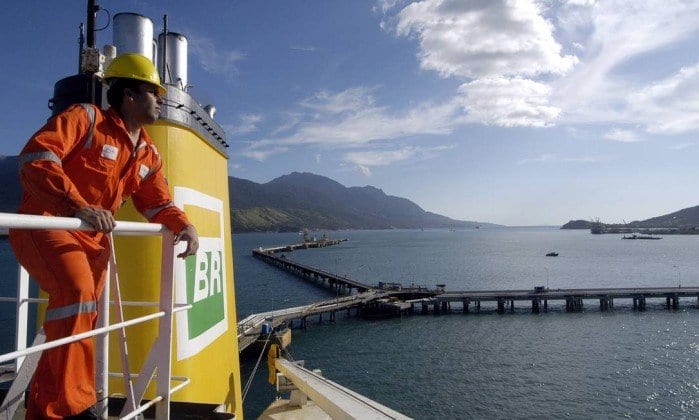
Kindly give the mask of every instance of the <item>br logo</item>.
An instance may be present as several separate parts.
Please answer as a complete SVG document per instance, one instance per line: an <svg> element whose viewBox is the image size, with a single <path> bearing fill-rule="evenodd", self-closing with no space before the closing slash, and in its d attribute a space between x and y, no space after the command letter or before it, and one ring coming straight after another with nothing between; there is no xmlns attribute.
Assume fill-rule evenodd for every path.
<svg viewBox="0 0 699 420"><path fill-rule="evenodd" d="M223 212L223 202L218 199L188 188L174 187L174 202L180 208L185 209L200 235L200 245L196 256L190 256L184 260L178 259L175 263L175 299L178 304L189 304L193 307L187 311L178 312L176 316L177 328L177 359L181 360L196 354L213 342L228 329L226 267ZM186 244L179 244L182 250ZM175 249L176 254L182 251Z"/></svg>
<svg viewBox="0 0 699 420"><path fill-rule="evenodd" d="M188 312L188 336L197 337L225 318L224 308L223 279L223 268L222 264L223 252L219 249L203 251L199 250L195 258L191 257L186 259L187 295L187 303L193 306Z"/></svg>

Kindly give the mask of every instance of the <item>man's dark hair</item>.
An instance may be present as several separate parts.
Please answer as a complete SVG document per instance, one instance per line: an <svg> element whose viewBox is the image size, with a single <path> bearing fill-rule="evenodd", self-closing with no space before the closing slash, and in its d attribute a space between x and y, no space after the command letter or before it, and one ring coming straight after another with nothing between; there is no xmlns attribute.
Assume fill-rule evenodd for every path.
<svg viewBox="0 0 699 420"><path fill-rule="evenodd" d="M108 91L107 92L107 100L110 105L118 110L120 108L123 102L124 92L125 89L130 89L136 93L140 93L140 85L144 83L136 80L120 78L112 81Z"/></svg>

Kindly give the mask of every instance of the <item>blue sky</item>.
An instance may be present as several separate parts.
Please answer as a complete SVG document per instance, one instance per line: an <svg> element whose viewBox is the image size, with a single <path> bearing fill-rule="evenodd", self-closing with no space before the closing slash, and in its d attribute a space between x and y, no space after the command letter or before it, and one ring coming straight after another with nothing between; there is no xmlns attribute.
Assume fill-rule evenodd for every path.
<svg viewBox="0 0 699 420"><path fill-rule="evenodd" d="M599 218L606 222L640 220L699 204L699 143L699 1L581 0L556 1L436 0L181 1L103 0L98 3L112 13L132 11L152 18L159 33L163 14L168 14L170 30L188 35L190 93L203 104L214 103L218 110L216 118L228 133L231 175L263 183L292 171L312 172L332 178L347 186L374 185L389 194L409 198L425 209L459 219L515 225L563 224L570 219ZM54 81L77 72L77 28L85 13L83 0L55 2L23 1L6 2L0 23L3 98L0 102L0 155L16 155L28 137L46 120ZM111 27L97 35L99 46L112 42ZM98 15L98 26L107 21L105 13Z"/></svg>

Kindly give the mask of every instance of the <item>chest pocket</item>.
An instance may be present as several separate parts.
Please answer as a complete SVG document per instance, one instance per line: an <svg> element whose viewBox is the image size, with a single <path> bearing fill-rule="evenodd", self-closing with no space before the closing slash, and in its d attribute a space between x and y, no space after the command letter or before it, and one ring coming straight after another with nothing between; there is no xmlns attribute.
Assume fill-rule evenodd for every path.
<svg viewBox="0 0 699 420"><path fill-rule="evenodd" d="M86 193L94 198L102 196L109 183L110 178L114 177L118 170L118 163L121 153L127 152L114 145L106 144L99 144L94 141L95 117L95 110L92 104L80 104L86 111L90 120L90 126L86 135L76 151L79 168L76 168L77 172L71 176L81 192Z"/></svg>
<svg viewBox="0 0 699 420"><path fill-rule="evenodd" d="M84 166L95 171L99 174L106 175L111 175L114 171L117 165L120 151L118 146L107 144L94 144L95 110L91 104L81 104L86 110L90 120L90 126L83 143L81 154Z"/></svg>

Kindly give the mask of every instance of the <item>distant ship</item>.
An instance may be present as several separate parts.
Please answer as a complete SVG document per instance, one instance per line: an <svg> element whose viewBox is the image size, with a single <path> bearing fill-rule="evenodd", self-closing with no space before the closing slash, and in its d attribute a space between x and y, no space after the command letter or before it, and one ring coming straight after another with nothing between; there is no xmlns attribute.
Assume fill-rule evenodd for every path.
<svg viewBox="0 0 699 420"><path fill-rule="evenodd" d="M649 234L631 233L633 234L623 236L622 239L638 239L657 240L662 239L662 237L654 236Z"/></svg>

